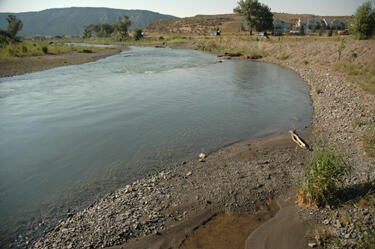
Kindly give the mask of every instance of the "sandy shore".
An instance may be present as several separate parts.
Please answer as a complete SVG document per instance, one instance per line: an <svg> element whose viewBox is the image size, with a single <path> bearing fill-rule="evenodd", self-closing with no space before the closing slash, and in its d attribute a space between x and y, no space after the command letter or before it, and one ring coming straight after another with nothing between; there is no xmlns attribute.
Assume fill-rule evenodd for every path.
<svg viewBox="0 0 375 249"><path fill-rule="evenodd" d="M92 53L84 53L74 52L56 55L50 55L16 58L8 60L0 60L0 77L7 77L40 71L62 66L81 64L98 60L121 52L120 49L111 49L105 49Z"/></svg>
<svg viewBox="0 0 375 249"><path fill-rule="evenodd" d="M232 222L225 222L229 219L224 214L232 213L239 214L253 214L257 223L248 222L253 225L248 234L276 214L277 210L268 201L272 199L281 199L294 197L295 189L302 181L306 166L304 162L311 156L311 152L298 149L287 134L277 135L231 145L209 155L204 163L195 160L149 177L137 181L108 195L90 206L60 221L56 227L46 229L42 238L32 244L34 248L94 248L103 247L126 248L143 248L151 242L157 248L191 248L202 242L202 234L214 234L224 222L226 227L234 226L236 219L231 217ZM375 97L354 86L337 73L313 63L300 63L307 56L303 53L299 53L299 60L279 60L272 55L261 60L290 68L299 74L311 87L310 93L314 109L312 126L301 132L301 136L309 143L314 145L316 141L322 139L337 146L347 152L355 170L351 178L347 178L347 184L359 183L367 175L373 178L375 161L364 154L359 142L365 127L352 127L352 122L358 117L368 120L375 120L375 110L369 103L375 103ZM306 224L314 225L322 221L327 216L328 210L304 210L297 208L286 213L287 217L297 218L296 225L303 224L304 234L308 233L310 228ZM239 238L227 232L228 237L238 242ZM179 48L189 48L194 44L172 46ZM245 240L232 248L244 248ZM204 230L206 226L212 226L211 233ZM18 245L23 247L26 241L20 240ZM317 88L323 89L321 93L315 92ZM280 221L285 216L278 213ZM299 235L295 240L301 240Z"/></svg>

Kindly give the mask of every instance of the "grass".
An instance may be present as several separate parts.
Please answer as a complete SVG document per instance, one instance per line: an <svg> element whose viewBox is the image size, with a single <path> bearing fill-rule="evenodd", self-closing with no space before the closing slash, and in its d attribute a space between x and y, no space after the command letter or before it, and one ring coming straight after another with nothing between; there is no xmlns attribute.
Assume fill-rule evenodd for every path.
<svg viewBox="0 0 375 249"><path fill-rule="evenodd" d="M373 157L375 157L375 127L373 126L365 132L365 133L362 137L362 141L363 147L368 156Z"/></svg>
<svg viewBox="0 0 375 249"><path fill-rule="evenodd" d="M9 59L21 57L40 56L48 54L62 54L72 52L84 52L88 50L88 47L70 45L66 45L62 43L48 40L44 41L36 41L26 40L19 43L7 45L0 47L0 59L4 60ZM94 52L102 49L103 48L89 47L90 51Z"/></svg>
<svg viewBox="0 0 375 249"><path fill-rule="evenodd" d="M325 146L323 147L319 147L314 150L312 158L309 164L309 168L306 174L306 180L297 192L298 200L298 204L303 207L309 207L316 208L328 205L334 205L337 201L337 197L336 195L340 185L343 183L344 177L348 175L351 171L351 168L344 158L332 149Z"/></svg>
<svg viewBox="0 0 375 249"><path fill-rule="evenodd" d="M284 54L280 55L279 57L276 57L280 60L287 60L289 57L289 55L285 55Z"/></svg>
<svg viewBox="0 0 375 249"><path fill-rule="evenodd" d="M346 62L339 62L335 64L334 65L334 69L339 72L344 73L348 80L361 86L363 90L367 91L373 94L375 94L375 65L371 65L357 64Z"/></svg>

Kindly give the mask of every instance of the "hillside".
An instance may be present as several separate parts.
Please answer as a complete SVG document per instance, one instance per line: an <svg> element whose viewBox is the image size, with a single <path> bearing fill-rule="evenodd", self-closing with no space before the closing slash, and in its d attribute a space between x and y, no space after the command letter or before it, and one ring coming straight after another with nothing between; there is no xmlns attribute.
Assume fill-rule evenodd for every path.
<svg viewBox="0 0 375 249"><path fill-rule="evenodd" d="M20 35L26 36L45 35L78 35L82 34L83 26L91 24L107 23L111 24L117 22L118 15L119 16L127 15L132 22L131 29L138 28L143 28L153 21L161 19L166 19L175 18L174 16L159 14L159 13L143 10L127 10L121 9L99 8L78 7L51 9L36 12L10 13L0 13L0 28L2 29L6 28L6 17L10 14L15 15L20 19L21 19L24 25Z"/></svg>
<svg viewBox="0 0 375 249"><path fill-rule="evenodd" d="M240 26L244 21L243 17L233 14L224 14L220 15L199 15L192 17L176 19L160 20L155 21L151 23L146 27L146 31L151 32L169 33L190 34L194 34L201 35L208 34L215 30L218 26L223 33L230 33L237 32ZM296 22L300 18L304 21L311 19L325 18L329 23L335 19L346 22L351 18L348 16L320 16L305 14L296 14L278 13L274 13L274 18L280 18L283 20L287 20L291 22Z"/></svg>

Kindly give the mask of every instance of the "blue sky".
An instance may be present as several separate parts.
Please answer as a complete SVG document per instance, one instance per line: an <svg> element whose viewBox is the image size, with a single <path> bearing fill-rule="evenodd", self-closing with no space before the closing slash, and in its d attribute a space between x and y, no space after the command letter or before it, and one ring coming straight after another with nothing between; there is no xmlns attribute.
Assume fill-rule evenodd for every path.
<svg viewBox="0 0 375 249"><path fill-rule="evenodd" d="M52 8L58 8L75 6L80 7L104 7L126 9L144 9L159 12L165 14L169 14L181 17L193 16L197 14L214 14L233 13L233 8L237 5L237 0L151 0L110 0L106 1L100 0L0 0L0 12L16 12L37 11ZM368 0L261 0L259 1L266 4L275 12L300 13L305 13L323 15L349 15L353 14L358 6Z"/></svg>

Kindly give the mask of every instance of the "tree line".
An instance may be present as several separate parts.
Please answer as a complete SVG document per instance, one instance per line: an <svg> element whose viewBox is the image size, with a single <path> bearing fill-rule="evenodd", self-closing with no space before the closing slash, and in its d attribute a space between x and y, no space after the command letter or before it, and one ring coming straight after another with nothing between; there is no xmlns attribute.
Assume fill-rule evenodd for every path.
<svg viewBox="0 0 375 249"><path fill-rule="evenodd" d="M129 37L129 28L131 24L131 22L128 16L124 15L123 17L119 16L116 24L96 24L98 25L91 24L87 26L84 27L83 36L83 38L90 38L94 36L99 37L112 37L117 41L123 41L128 39ZM135 29L134 32L134 38L135 40L139 40L144 37L143 36L142 31L141 29Z"/></svg>
<svg viewBox="0 0 375 249"><path fill-rule="evenodd" d="M273 14L268 6L255 0L238 0L238 5L233 12L244 17L249 27L250 35L252 35L253 29L257 30L259 32L264 32L267 37L267 31L273 30ZM349 24L350 33L354 35L358 39L368 39L375 35L375 9L372 5L370 1L363 4L358 8ZM300 33L304 34L303 26L301 25L300 29Z"/></svg>

